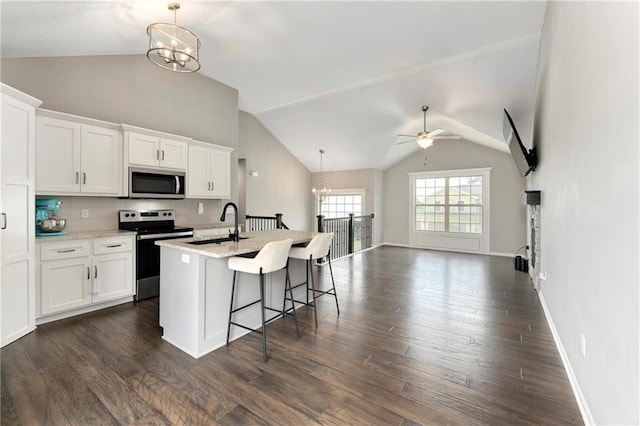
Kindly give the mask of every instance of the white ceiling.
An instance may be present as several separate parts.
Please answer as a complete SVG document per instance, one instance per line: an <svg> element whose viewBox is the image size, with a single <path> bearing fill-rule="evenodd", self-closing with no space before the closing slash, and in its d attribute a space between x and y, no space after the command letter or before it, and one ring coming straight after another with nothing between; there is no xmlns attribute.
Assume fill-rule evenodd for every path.
<svg viewBox="0 0 640 426"><path fill-rule="evenodd" d="M546 2L377 1L202 2L182 1L177 23L196 33L202 41L200 73L239 90L240 108L254 114L310 171L319 171L319 149L325 149L324 170L372 168L386 169L419 148L413 142L394 147L398 133L417 133L422 127L421 105L428 104L427 128L442 128L477 143L507 152L502 136L502 108L507 108L527 137L532 113L539 40ZM147 48L146 27L152 22L173 20L163 1L11 1L1 0L2 57L30 57L131 54L145 53Z"/></svg>

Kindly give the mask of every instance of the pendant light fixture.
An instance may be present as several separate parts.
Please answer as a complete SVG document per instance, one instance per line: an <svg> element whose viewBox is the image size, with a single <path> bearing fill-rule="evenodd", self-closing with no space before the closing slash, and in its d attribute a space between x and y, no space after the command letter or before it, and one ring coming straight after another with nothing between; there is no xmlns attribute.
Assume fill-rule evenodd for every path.
<svg viewBox="0 0 640 426"><path fill-rule="evenodd" d="M200 41L196 35L185 28L176 25L176 17L177 11L180 7L180 3L170 3L167 8L174 13L174 23L153 23L147 27L147 33L149 37L149 48L147 52L147 56L150 61L162 68L177 72L189 73L198 71L200 68L199 57Z"/></svg>
<svg viewBox="0 0 640 426"><path fill-rule="evenodd" d="M319 149L320 157L320 188L312 188L312 193L316 195L320 201L327 195L331 193L331 189L324 186L323 179L323 156L325 152L323 149Z"/></svg>

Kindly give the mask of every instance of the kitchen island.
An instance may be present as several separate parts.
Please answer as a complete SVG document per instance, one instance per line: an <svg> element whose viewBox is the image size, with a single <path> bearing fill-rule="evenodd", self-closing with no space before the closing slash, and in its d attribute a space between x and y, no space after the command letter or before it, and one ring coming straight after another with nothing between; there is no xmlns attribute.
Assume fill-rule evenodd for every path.
<svg viewBox="0 0 640 426"><path fill-rule="evenodd" d="M230 241L193 244L209 238L189 238L156 242L161 248L159 321L163 331L163 339L196 358L200 357L226 344L226 338L233 273L227 266L227 258L238 255L249 255L258 251L269 242L291 238L294 244L310 242L316 232L281 230L269 230L243 233L239 242ZM279 271L265 276L265 305L281 310L284 296L285 271ZM236 289L235 305L240 306L259 298L259 281L256 275L239 273ZM234 319L256 329L261 326L260 305L255 305L235 314ZM306 276L306 261L292 259L288 262L292 285L305 281ZM249 332L237 327L231 327L231 341ZM305 289L303 285L293 294L297 300L305 299Z"/></svg>

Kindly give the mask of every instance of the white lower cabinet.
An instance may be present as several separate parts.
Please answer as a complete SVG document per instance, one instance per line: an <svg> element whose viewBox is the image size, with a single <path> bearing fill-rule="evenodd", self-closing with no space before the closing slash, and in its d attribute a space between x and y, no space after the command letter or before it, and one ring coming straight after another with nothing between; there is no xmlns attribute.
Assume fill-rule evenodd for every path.
<svg viewBox="0 0 640 426"><path fill-rule="evenodd" d="M133 295L133 236L125 237L110 237L40 244L39 305L40 323L43 317L56 314L67 313L67 315L58 315L54 319L104 307L105 302L120 300L125 301ZM81 308L81 312L75 311Z"/></svg>
<svg viewBox="0 0 640 426"><path fill-rule="evenodd" d="M90 275L91 260L89 256L84 257L45 262L41 263L41 314L46 315L84 306L90 305L92 301Z"/></svg>
<svg viewBox="0 0 640 426"><path fill-rule="evenodd" d="M122 253L106 254L93 257L92 268L93 275L92 290L92 303L96 303L110 300L132 295L132 256L130 252L128 253Z"/></svg>

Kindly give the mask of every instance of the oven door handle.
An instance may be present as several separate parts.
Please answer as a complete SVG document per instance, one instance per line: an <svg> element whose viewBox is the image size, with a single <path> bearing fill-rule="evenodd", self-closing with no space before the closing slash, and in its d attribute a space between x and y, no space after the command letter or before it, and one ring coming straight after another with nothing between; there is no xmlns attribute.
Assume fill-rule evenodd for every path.
<svg viewBox="0 0 640 426"><path fill-rule="evenodd" d="M186 232L168 233L148 234L138 235L136 240L164 239L167 239L179 237L193 237L193 231L184 231Z"/></svg>

